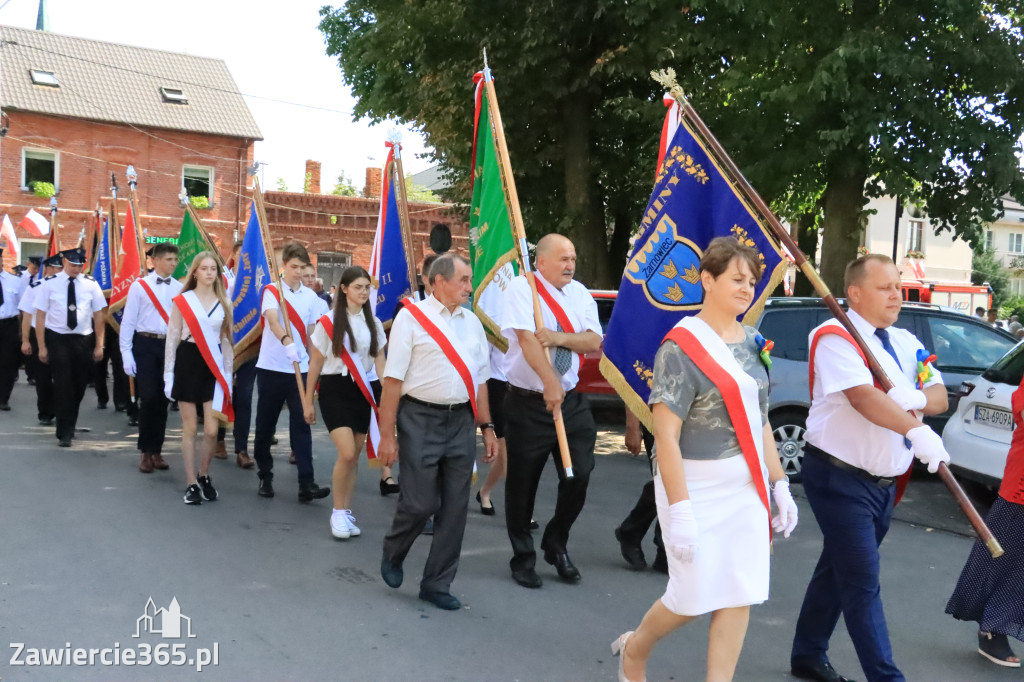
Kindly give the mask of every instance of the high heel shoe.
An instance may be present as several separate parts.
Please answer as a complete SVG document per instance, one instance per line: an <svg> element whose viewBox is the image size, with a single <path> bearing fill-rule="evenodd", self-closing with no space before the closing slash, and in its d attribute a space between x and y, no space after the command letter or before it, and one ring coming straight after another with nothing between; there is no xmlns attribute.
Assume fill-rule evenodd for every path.
<svg viewBox="0 0 1024 682"><path fill-rule="evenodd" d="M483 501L482 503L481 493L477 492L476 496L476 500L479 504L481 513L487 516L494 516L496 513L495 507L494 507L492 502L490 506L484 506Z"/></svg>
<svg viewBox="0 0 1024 682"><path fill-rule="evenodd" d="M385 496L398 493L400 489L399 485L395 482L393 477L389 476L388 477L379 481L380 495Z"/></svg>
<svg viewBox="0 0 1024 682"><path fill-rule="evenodd" d="M618 682L632 682L625 676L624 667L625 648L628 640L634 633L634 631L628 631L619 636L611 645L611 649L613 656L619 657L618 668ZM647 682L645 676L640 682Z"/></svg>

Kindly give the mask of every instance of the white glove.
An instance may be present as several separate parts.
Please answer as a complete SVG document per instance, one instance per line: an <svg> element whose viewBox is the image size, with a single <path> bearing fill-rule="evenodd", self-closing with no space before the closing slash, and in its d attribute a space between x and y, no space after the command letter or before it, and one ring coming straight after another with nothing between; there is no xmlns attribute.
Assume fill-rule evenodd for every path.
<svg viewBox="0 0 1024 682"><path fill-rule="evenodd" d="M778 515L772 519L772 527L777 532L781 533L787 539L798 524L798 508L791 494L789 480L781 479L774 484L772 495L778 509Z"/></svg>
<svg viewBox="0 0 1024 682"><path fill-rule="evenodd" d="M164 374L164 393L168 401L173 402L172 391L174 380L174 376L173 372L168 372Z"/></svg>
<svg viewBox="0 0 1024 682"><path fill-rule="evenodd" d="M923 425L910 430L906 434L906 438L911 441L916 457L923 463L927 465L929 473L936 473L941 462L950 462L950 456L945 448L941 437L928 426Z"/></svg>
<svg viewBox="0 0 1024 682"><path fill-rule="evenodd" d="M296 363L300 362L298 351L293 341L283 347L286 358L289 362Z"/></svg>
<svg viewBox="0 0 1024 682"><path fill-rule="evenodd" d="M920 411L924 409L927 404L927 397L923 391L911 388L899 387L894 387L888 391L887 395L905 411Z"/></svg>
<svg viewBox="0 0 1024 682"><path fill-rule="evenodd" d="M699 544L699 535L697 522L690 500L684 500L669 506L670 522L666 539L666 548L680 561L684 563L693 563Z"/></svg>
<svg viewBox="0 0 1024 682"><path fill-rule="evenodd" d="M122 353L123 359L123 366L125 374L132 377L136 376L137 370L135 360L131 352Z"/></svg>

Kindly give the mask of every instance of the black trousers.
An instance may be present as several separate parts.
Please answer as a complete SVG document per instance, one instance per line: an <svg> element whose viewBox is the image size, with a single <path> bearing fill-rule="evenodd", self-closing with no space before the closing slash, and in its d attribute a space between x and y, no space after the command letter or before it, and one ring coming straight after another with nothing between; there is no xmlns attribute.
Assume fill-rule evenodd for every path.
<svg viewBox="0 0 1024 682"><path fill-rule="evenodd" d="M232 403L235 414L235 419L233 429L234 449L235 453L248 452L248 445L252 419L252 397L257 373L256 366L257 359L254 358L242 364L234 373L234 388L232 396Z"/></svg>
<svg viewBox="0 0 1024 682"><path fill-rule="evenodd" d="M135 380L139 428L138 449L145 454L161 454L166 428L168 403L164 393L164 360L165 340L148 337L135 333L132 348L137 370Z"/></svg>
<svg viewBox="0 0 1024 682"><path fill-rule="evenodd" d="M624 540L632 544L640 545L653 522L655 526L654 541L659 553L664 553L660 526L657 521L657 511L653 480L649 479L642 489L641 494L633 508L620 525L619 529ZM641 424L641 433L647 456L651 460L654 442L653 434Z"/></svg>
<svg viewBox="0 0 1024 682"><path fill-rule="evenodd" d="M107 385L108 372L107 367L110 363L113 379L113 396L115 407L119 409L126 409L130 415L136 408L132 405L129 381L123 369L123 361L119 346L119 339L117 331L108 323L104 340L104 356L99 362L95 363L93 379L97 400L101 403L109 403L110 395Z"/></svg>
<svg viewBox="0 0 1024 682"><path fill-rule="evenodd" d="M563 400L562 411L574 474L573 478L565 479L552 415L546 409L542 394L524 396L510 386L505 402L507 429L506 437L508 462L505 490L505 508L507 529L513 551L510 567L515 570L535 567L536 555L529 526L533 514L536 494L540 478L549 457L553 457L560 478L554 515L546 525L540 548L557 553L566 552L570 529L584 506L590 474L594 467L595 424L587 398L576 391L569 391Z"/></svg>
<svg viewBox="0 0 1024 682"><path fill-rule="evenodd" d="M21 358L20 347L20 317L16 315L9 318L0 319L0 404L8 403L15 383L17 379Z"/></svg>
<svg viewBox="0 0 1024 682"><path fill-rule="evenodd" d="M312 459L312 442L310 425L305 422L302 401L294 374L262 369L257 369L258 395L253 456L256 462L260 479L273 479L273 460L271 456L271 443L282 408L287 405L289 413L289 429L291 446L296 456L296 466L300 485L314 482L314 473Z"/></svg>
<svg viewBox="0 0 1024 682"><path fill-rule="evenodd" d="M60 334L46 329L45 337L51 371L55 381L54 401L56 417L56 435L59 440L70 439L74 437L80 405L85 393L94 363L93 356L95 341L93 334L84 335L76 334Z"/></svg>
<svg viewBox="0 0 1024 682"><path fill-rule="evenodd" d="M53 419L55 415L54 398L54 390L50 365L41 363L38 354L38 343L34 327L31 328L29 338L32 354L26 358L26 367L32 367L32 375L35 379L35 387L37 399L37 414L40 421Z"/></svg>

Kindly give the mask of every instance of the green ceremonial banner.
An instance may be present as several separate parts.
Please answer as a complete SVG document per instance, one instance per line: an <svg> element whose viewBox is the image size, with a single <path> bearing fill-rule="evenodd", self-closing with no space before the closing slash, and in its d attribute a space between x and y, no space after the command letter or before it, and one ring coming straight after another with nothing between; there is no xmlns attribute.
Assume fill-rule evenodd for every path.
<svg viewBox="0 0 1024 682"><path fill-rule="evenodd" d="M501 294L518 271L516 260L518 253L511 225L510 210L503 184L489 112L486 92L482 92L481 104L478 108L475 145L476 153L473 176L473 189L470 216L470 259L473 275L473 310L483 324L491 342L503 351L507 350L507 342L501 334L500 324L494 320L500 313Z"/></svg>
<svg viewBox="0 0 1024 682"><path fill-rule="evenodd" d="M186 209L177 242L179 250L179 261L178 266L173 275L175 279L181 280L186 276L195 256L202 252L213 248L206 239L202 231L193 219L190 211Z"/></svg>

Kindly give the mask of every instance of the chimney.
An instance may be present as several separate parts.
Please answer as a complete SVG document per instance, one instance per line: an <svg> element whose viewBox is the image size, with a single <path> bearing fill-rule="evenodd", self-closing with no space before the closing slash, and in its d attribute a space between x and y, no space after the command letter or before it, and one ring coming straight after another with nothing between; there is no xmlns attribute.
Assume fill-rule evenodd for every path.
<svg viewBox="0 0 1024 682"><path fill-rule="evenodd" d="M383 172L381 168L375 167L366 167L366 176L364 192L364 196L368 198L379 198L381 195L381 188Z"/></svg>
<svg viewBox="0 0 1024 682"><path fill-rule="evenodd" d="M317 161L307 160L305 164L305 170L304 191L308 193L321 194L321 163Z"/></svg>

